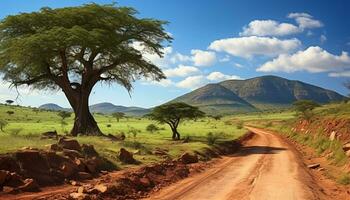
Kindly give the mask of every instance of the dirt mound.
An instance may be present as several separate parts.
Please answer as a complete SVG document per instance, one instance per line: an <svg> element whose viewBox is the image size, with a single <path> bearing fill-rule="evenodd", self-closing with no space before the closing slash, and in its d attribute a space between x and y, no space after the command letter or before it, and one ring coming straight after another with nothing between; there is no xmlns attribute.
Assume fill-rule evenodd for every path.
<svg viewBox="0 0 350 200"><path fill-rule="evenodd" d="M78 180L89 179L100 172L106 162L99 156L92 145L80 145L76 140L68 139L60 139L58 143L51 145L50 150L42 150L27 148L11 153L0 155L0 188L3 192L14 193L24 191L39 191L39 187L46 186L59 185L68 180Z"/></svg>

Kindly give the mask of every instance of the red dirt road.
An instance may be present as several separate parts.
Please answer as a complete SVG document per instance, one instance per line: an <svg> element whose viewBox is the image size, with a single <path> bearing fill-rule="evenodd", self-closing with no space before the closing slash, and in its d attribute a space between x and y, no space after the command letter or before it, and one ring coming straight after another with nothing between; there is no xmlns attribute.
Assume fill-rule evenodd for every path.
<svg viewBox="0 0 350 200"><path fill-rule="evenodd" d="M220 163L205 172L180 181L151 195L148 199L153 200L234 200L242 200L246 199L257 200L304 200L329 199L321 192L321 188L317 185L308 170L303 163L297 151L288 143L278 136L255 128L248 128L256 134L252 139L247 142L238 153L222 158Z"/></svg>

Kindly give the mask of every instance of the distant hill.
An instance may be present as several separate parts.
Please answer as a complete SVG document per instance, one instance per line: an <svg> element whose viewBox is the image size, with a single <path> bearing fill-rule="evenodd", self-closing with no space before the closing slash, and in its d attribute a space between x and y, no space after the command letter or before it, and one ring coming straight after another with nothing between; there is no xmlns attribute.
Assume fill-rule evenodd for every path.
<svg viewBox="0 0 350 200"><path fill-rule="evenodd" d="M214 84L209 84L205 86L172 100L171 102L184 102L189 104L199 106L204 111L211 114L220 113L224 114L238 112L247 112L259 110L275 109L278 108L289 107L294 101L302 99L309 99L321 103L328 103L333 101L337 101L345 99L345 97L333 91L325 89L299 81L291 80L275 76L263 76L244 80L229 80Z"/></svg>
<svg viewBox="0 0 350 200"><path fill-rule="evenodd" d="M56 104L50 103L46 104L44 104L38 107L41 109L49 110L58 111L67 111L71 109L65 108L64 108Z"/></svg>
<svg viewBox="0 0 350 200"><path fill-rule="evenodd" d="M111 103L104 102L104 103L95 104L90 106L90 111L96 113L110 114L116 112L122 112L129 116L141 116L146 114L150 112L150 109L148 109L137 107L132 107L118 106ZM48 103L50 104L45 104L40 106L39 108L49 110L60 111L65 110L63 111L68 111L72 109L66 108L64 108L56 104Z"/></svg>

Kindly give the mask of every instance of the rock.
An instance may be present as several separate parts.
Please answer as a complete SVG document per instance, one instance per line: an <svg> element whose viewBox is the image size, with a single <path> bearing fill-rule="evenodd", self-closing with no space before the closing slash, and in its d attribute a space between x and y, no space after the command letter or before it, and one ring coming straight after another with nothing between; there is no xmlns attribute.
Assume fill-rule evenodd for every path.
<svg viewBox="0 0 350 200"><path fill-rule="evenodd" d="M25 179L24 181L24 185L18 187L17 189L24 192L38 192L40 191L40 187L39 186L36 182L35 180L31 179Z"/></svg>
<svg viewBox="0 0 350 200"><path fill-rule="evenodd" d="M78 182L73 180L71 180L70 179L69 184L73 186L77 186L78 184Z"/></svg>
<svg viewBox="0 0 350 200"><path fill-rule="evenodd" d="M158 156L168 155L166 150L158 148L157 148L151 153Z"/></svg>
<svg viewBox="0 0 350 200"><path fill-rule="evenodd" d="M14 188L24 185L24 184L23 180L21 176L14 172L12 173L9 174L11 175L8 175L7 181L5 183L6 186L12 187Z"/></svg>
<svg viewBox="0 0 350 200"><path fill-rule="evenodd" d="M78 172L78 175L79 179L84 180L93 178L92 177L92 175L86 172Z"/></svg>
<svg viewBox="0 0 350 200"><path fill-rule="evenodd" d="M56 130L54 131L50 131L42 133L42 137L40 138L45 139L57 139L58 137L57 131Z"/></svg>
<svg viewBox="0 0 350 200"><path fill-rule="evenodd" d="M198 158L197 155L192 155L188 153L185 153L181 155L180 160L181 162L185 164L196 163L198 162Z"/></svg>
<svg viewBox="0 0 350 200"><path fill-rule="evenodd" d="M64 149L57 144L50 144L52 145L48 145L50 151L61 151Z"/></svg>
<svg viewBox="0 0 350 200"><path fill-rule="evenodd" d="M80 152L81 151L81 147L77 140L72 139L60 138L58 142L58 145L62 147L64 149L75 150Z"/></svg>
<svg viewBox="0 0 350 200"><path fill-rule="evenodd" d="M111 134L109 134L108 133L107 138L113 141L121 141L125 140L125 135L124 134L120 134L116 136Z"/></svg>
<svg viewBox="0 0 350 200"><path fill-rule="evenodd" d="M334 131L332 131L329 138L331 141L335 140L336 136L336 132Z"/></svg>
<svg viewBox="0 0 350 200"><path fill-rule="evenodd" d="M321 166L319 165L321 164L317 163L315 164L311 164L307 166L307 167L311 169L315 169Z"/></svg>
<svg viewBox="0 0 350 200"><path fill-rule="evenodd" d="M77 171L77 166L73 163L70 162L66 162L62 165L61 170L61 171L66 179L67 178L74 176L77 173L78 169Z"/></svg>
<svg viewBox="0 0 350 200"><path fill-rule="evenodd" d="M0 170L0 189L1 187L8 178L8 176L11 174L9 172L4 170Z"/></svg>
<svg viewBox="0 0 350 200"><path fill-rule="evenodd" d="M94 174L95 173L97 172L100 161L99 162L98 158L94 157L94 158L89 159L85 161L86 168L87 168L89 172Z"/></svg>
<svg viewBox="0 0 350 200"><path fill-rule="evenodd" d="M350 156L350 150L348 150L347 152L346 150L346 154L349 158Z"/></svg>
<svg viewBox="0 0 350 200"><path fill-rule="evenodd" d="M86 166L83 161L82 159L75 159L75 161L74 161L77 167L79 172L85 172L86 170Z"/></svg>
<svg viewBox="0 0 350 200"><path fill-rule="evenodd" d="M147 188L151 186L151 182L150 181L147 177L144 177L139 180L141 185L145 188Z"/></svg>
<svg viewBox="0 0 350 200"><path fill-rule="evenodd" d="M69 157L69 158L73 160L77 158L83 158L83 155L79 152L75 150L65 149L63 149L63 153L64 155Z"/></svg>
<svg viewBox="0 0 350 200"><path fill-rule="evenodd" d="M136 162L137 161L133 158L133 154L125 149L123 148L121 148L118 156L119 160L123 162L123 163L132 164Z"/></svg>
<svg viewBox="0 0 350 200"><path fill-rule="evenodd" d="M82 144L84 145L82 145L82 150L83 154L87 156L88 157L95 157L99 156L96 150L95 150L93 145Z"/></svg>
<svg viewBox="0 0 350 200"><path fill-rule="evenodd" d="M18 172L19 174L20 170L20 167L16 161L12 156L8 155L1 155L0 158L0 170L4 170L12 172Z"/></svg>
<svg viewBox="0 0 350 200"><path fill-rule="evenodd" d="M343 149L345 152L350 150L350 143L345 144L343 145Z"/></svg>
<svg viewBox="0 0 350 200"><path fill-rule="evenodd" d="M16 190L12 187L6 186L4 186L2 190L4 193L14 193L15 191Z"/></svg>
<svg viewBox="0 0 350 200"><path fill-rule="evenodd" d="M80 186L77 190L78 193L86 193L87 192L85 188L82 186Z"/></svg>
<svg viewBox="0 0 350 200"><path fill-rule="evenodd" d="M113 186L109 186L104 184L98 184L96 185L91 189L88 190L87 193L92 194L98 194L103 193L101 194L111 193L117 189Z"/></svg>
<svg viewBox="0 0 350 200"><path fill-rule="evenodd" d="M88 200L92 199L86 194L82 193L72 193L69 195L70 199L79 200Z"/></svg>

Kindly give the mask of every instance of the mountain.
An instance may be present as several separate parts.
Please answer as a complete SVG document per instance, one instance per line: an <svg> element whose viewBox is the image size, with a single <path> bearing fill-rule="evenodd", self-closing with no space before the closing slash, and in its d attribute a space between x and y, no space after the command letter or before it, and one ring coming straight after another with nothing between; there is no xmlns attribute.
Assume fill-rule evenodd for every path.
<svg viewBox="0 0 350 200"><path fill-rule="evenodd" d="M122 112L126 114L126 115L135 116L141 116L150 112L150 109L148 109L137 107L132 107L118 106L111 103L105 102L103 103L95 104L90 106L90 111L93 112L97 112L101 113L110 114L116 112Z"/></svg>
<svg viewBox="0 0 350 200"><path fill-rule="evenodd" d="M90 111L96 113L110 114L116 112L122 112L129 116L141 116L146 114L150 112L150 109L141 108L139 107L132 107L118 106L111 103L104 102L104 103L95 104L90 106ZM61 110L68 111L72 109L61 107L55 104L49 103L50 104L45 104L40 106L39 108L48 110L61 111L63 111Z"/></svg>
<svg viewBox="0 0 350 200"><path fill-rule="evenodd" d="M236 112L272 109L276 108L289 107L294 101L302 99L309 99L321 103L328 103L332 101L337 101L345 99L345 97L333 91L325 89L299 81L291 80L275 76L263 76L244 80L229 80L214 84L210 84L179 97L170 102L179 102L181 101L193 105L199 106L204 111L210 113L232 113Z"/></svg>
<svg viewBox="0 0 350 200"><path fill-rule="evenodd" d="M197 106L201 108L201 110L207 113L216 113L220 112L222 114L229 114L235 111L253 111L257 109L246 101L238 96L230 90L218 84L209 84L205 86L194 91L179 97L173 100L172 102L182 102Z"/></svg>
<svg viewBox="0 0 350 200"><path fill-rule="evenodd" d="M65 108L64 108L56 104L50 103L46 104L44 104L38 107L41 109L49 110L58 111L66 111L71 109Z"/></svg>

